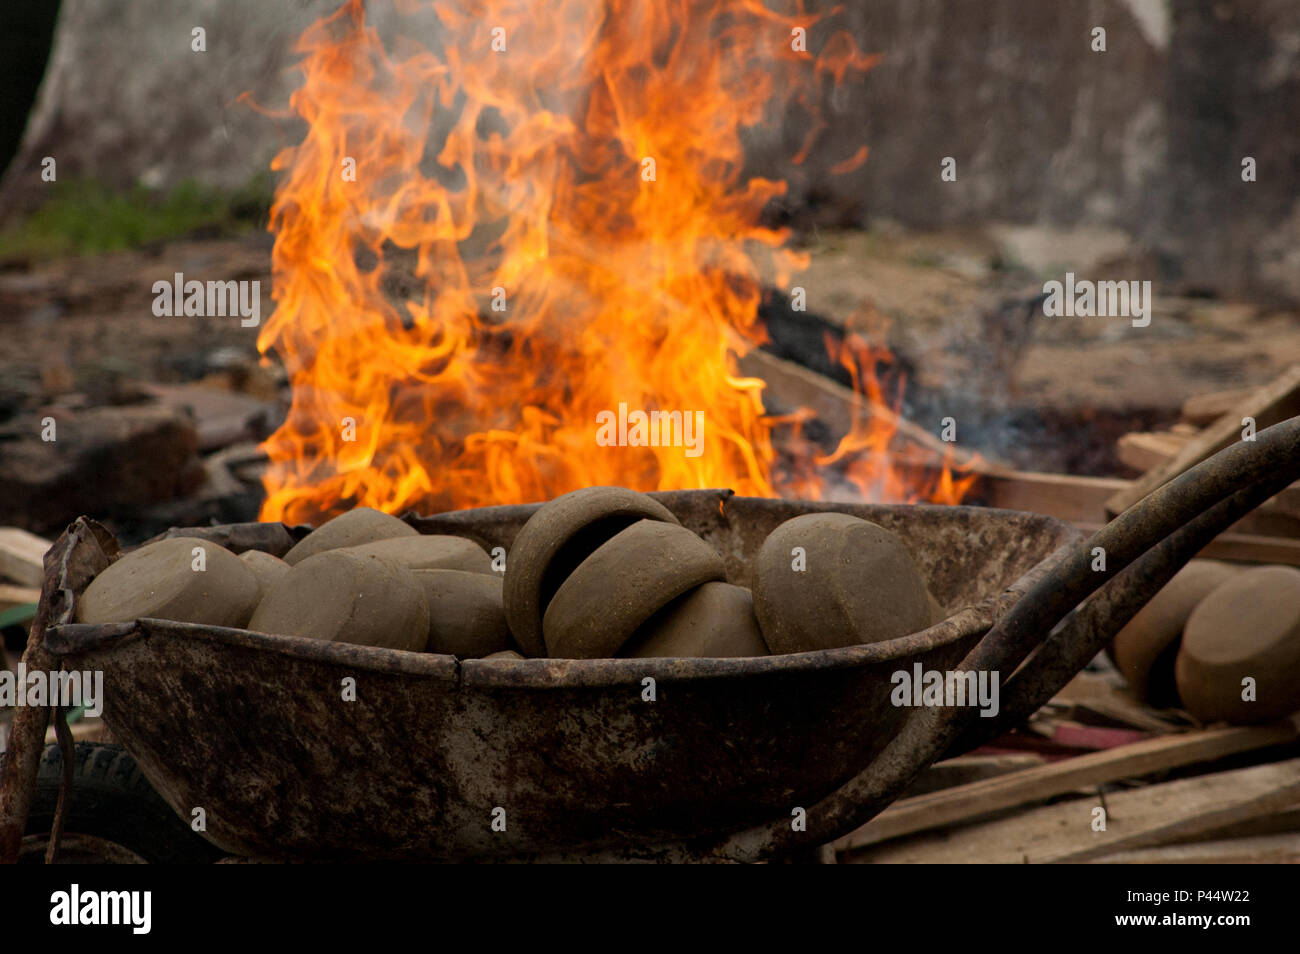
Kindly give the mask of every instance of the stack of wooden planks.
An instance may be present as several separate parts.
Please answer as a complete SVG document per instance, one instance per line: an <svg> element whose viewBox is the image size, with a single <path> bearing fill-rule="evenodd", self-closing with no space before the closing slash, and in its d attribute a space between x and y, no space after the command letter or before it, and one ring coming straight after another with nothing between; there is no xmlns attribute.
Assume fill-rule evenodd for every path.
<svg viewBox="0 0 1300 954"><path fill-rule="evenodd" d="M1014 734L985 749L937 764L922 775L911 793L832 846L841 863L1044 863L1067 862L1148 863L1221 862L1300 862L1300 716L1264 726L1195 728L1128 700L1114 674L1083 672L1035 718L1034 732L1059 743L1036 746L1031 754L1009 754L998 747L1019 745ZM1077 719L1148 728L1131 734L1092 727L1092 732L1063 732L1065 726L1083 727ZM1099 718L1108 701L1117 703L1110 718Z"/></svg>

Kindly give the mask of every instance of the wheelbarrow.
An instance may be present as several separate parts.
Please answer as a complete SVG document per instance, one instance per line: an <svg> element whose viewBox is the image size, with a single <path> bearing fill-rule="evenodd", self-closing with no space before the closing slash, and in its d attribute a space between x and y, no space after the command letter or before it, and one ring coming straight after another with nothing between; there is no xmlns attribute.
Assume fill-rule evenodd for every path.
<svg viewBox="0 0 1300 954"><path fill-rule="evenodd" d="M724 555L731 582L746 584L751 559L771 529L799 513L832 510L856 514L900 534L916 556L948 618L922 631L886 642L798 654L729 659L470 660L149 619L110 625L72 624L77 597L118 552L115 539L85 517L65 531L48 555L40 610L25 658L29 670L63 667L104 671L104 720L168 804L184 820L203 810L207 841L237 856L289 860L651 859L752 861L809 851L860 826L889 804L932 761L964 752L1022 722L1077 673L1174 573L1224 529L1300 476L1300 417L1236 443L1159 489L1090 537L1047 516L970 507L851 505L739 498L724 490L662 493L659 500ZM1001 710L990 719L973 706L899 707L891 702L892 674L919 664L928 670L992 671L1001 675ZM20 709L0 789L0 852L16 858L49 712ZM421 532L461 534L506 549L535 506L496 507L406 519ZM171 531L206 537L233 549L283 553L307 530L272 523Z"/></svg>

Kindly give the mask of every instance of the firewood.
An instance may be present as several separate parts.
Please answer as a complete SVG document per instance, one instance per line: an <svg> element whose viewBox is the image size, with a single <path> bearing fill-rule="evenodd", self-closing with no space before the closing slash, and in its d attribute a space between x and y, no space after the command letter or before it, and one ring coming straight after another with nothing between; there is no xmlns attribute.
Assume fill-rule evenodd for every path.
<svg viewBox="0 0 1300 954"><path fill-rule="evenodd" d="M1088 477L993 468L981 474L976 490L993 507L1039 513L1074 522L1102 523L1105 519L1104 512L1105 501L1115 493L1129 486L1131 482L1120 478Z"/></svg>
<svg viewBox="0 0 1300 954"><path fill-rule="evenodd" d="M6 578L24 586L39 587L44 578L43 557L52 544L47 540L19 528L3 527L0 531L0 578Z"/></svg>
<svg viewBox="0 0 1300 954"><path fill-rule="evenodd" d="M1123 851L1089 859L1084 863L1098 864L1300 864L1300 833L1283 833L1255 837L1202 842Z"/></svg>
<svg viewBox="0 0 1300 954"><path fill-rule="evenodd" d="M1190 397L1183 403L1181 413L1182 421L1199 428L1211 424L1245 400L1249 398L1253 391L1250 387L1202 394Z"/></svg>
<svg viewBox="0 0 1300 954"><path fill-rule="evenodd" d="M1104 801L1097 795L1042 807L984 824L922 835L853 855L849 860L877 863L1040 863L1089 861L1115 852L1148 848L1196 838L1229 826L1267 820L1300 800L1300 758L1106 794ZM1257 737L1247 748L1287 741L1284 727L1274 726L1278 734L1269 739ZM1172 745L1200 740L1200 734L1141 743L1151 747L1162 741ZM1217 744L1222 746L1230 733L1267 731L1260 729L1219 729ZM1088 759L1120 756L1114 751L1046 766L1051 769ZM1103 783L1095 776L1086 779L1072 778L1072 788ZM1104 808L1106 830L1093 830L1098 808ZM866 828L836 844L841 852L852 848L850 841ZM1210 747L1197 754L1197 760L1219 757L1235 749L1214 756ZM1008 776L978 785L1005 785L1015 776ZM956 789L923 798L952 797ZM1040 793L1058 786L1043 786ZM887 811L902 810L903 803ZM1237 746L1244 738L1235 736Z"/></svg>
<svg viewBox="0 0 1300 954"><path fill-rule="evenodd" d="M1126 465L1143 473L1162 465L1181 450L1190 437L1166 432L1132 432L1122 436L1117 443L1118 457Z"/></svg>
<svg viewBox="0 0 1300 954"><path fill-rule="evenodd" d="M1300 365L1294 365L1272 382L1256 390L1209 426L1197 437L1187 441L1179 451L1163 464L1147 472L1129 487L1116 493L1105 503L1108 516L1117 515L1189 468L1240 439L1245 417L1253 418L1257 431L1300 413Z"/></svg>
<svg viewBox="0 0 1300 954"><path fill-rule="evenodd" d="M744 356L738 364L743 374L761 378L766 382L767 391L790 408L809 408L827 428L838 436L849 432L858 413L884 420L896 428L895 439L910 443L931 452L938 461L948 460L952 465L965 469L974 469L979 458L955 444L942 441L938 436L895 413L887 407L869 407L852 390L798 364L782 359L763 351L755 350Z"/></svg>
<svg viewBox="0 0 1300 954"><path fill-rule="evenodd" d="M5 584L0 584L0 612L17 606L31 604L39 602L40 592L39 588L16 586Z"/></svg>
<svg viewBox="0 0 1300 954"><path fill-rule="evenodd" d="M1287 743L1300 737L1295 719L1263 727L1225 728L1169 735L1076 757L900 801L861 828L836 842L839 850L848 851L920 831L967 822L1011 808L1038 802L1081 788L1150 775L1178 767L1213 761L1231 754Z"/></svg>

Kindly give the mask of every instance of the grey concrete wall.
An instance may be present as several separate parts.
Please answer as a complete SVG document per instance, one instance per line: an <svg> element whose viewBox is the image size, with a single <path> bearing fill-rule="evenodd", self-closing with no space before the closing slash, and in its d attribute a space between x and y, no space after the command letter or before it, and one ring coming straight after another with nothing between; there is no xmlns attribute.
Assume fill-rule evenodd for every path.
<svg viewBox="0 0 1300 954"><path fill-rule="evenodd" d="M861 224L881 216L921 228L996 222L1119 227L1147 245L1165 280L1228 295L1300 299L1300 2L1285 0L848 0L841 24L853 31L862 47L885 56L865 80L824 98L831 126L821 149L801 168L786 163L802 132L800 116L752 136L752 168L789 179L792 205L823 223ZM91 176L120 186L136 181L161 186L188 178L237 186L266 168L273 153L299 136L293 121L268 118L235 101L246 90L263 103L283 106L294 84L292 43L306 24L335 5L327 0L65 0L54 55L20 154L0 186L0 209L20 207L40 197L39 157L55 155L62 176ZM872 148L868 162L854 173L833 177L827 170L864 141ZM208 53L189 52L190 28L207 28ZM1258 182L1242 183L1240 159L1250 154L1258 161ZM957 159L958 181L941 182L938 167L944 155ZM1094 26L1107 29L1105 54L1089 48ZM372 4L374 18L384 25L388 4Z"/></svg>

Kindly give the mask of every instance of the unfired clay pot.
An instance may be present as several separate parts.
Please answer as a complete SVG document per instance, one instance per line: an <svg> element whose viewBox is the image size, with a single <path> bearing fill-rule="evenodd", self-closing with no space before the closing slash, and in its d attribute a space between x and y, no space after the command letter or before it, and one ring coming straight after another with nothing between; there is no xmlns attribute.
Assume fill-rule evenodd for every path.
<svg viewBox="0 0 1300 954"><path fill-rule="evenodd" d="M1185 708L1203 722L1224 721L1241 725L1275 720L1300 709L1300 570L1287 566L1264 566L1243 571L1214 590L1193 610L1187 621L1175 666L1178 690ZM1243 679L1253 678L1255 701L1243 700Z"/></svg>
<svg viewBox="0 0 1300 954"><path fill-rule="evenodd" d="M302 560L274 585L248 622L249 629L265 633L308 637L412 651L424 650L429 634L429 612L423 592L410 570L376 557L339 550L330 550Z"/></svg>
<svg viewBox="0 0 1300 954"><path fill-rule="evenodd" d="M491 559L479 544L466 538L450 535L417 535L385 539L346 548L350 552L360 555L376 556L413 570L452 569L492 575Z"/></svg>
<svg viewBox="0 0 1300 954"><path fill-rule="evenodd" d="M76 619L82 623L125 622L145 617L191 623L244 628L259 601L258 577L239 557L217 544L195 538L177 537L151 543L125 554L106 568L91 582L77 602ZM195 548L203 549L202 562L197 561Z"/></svg>
<svg viewBox="0 0 1300 954"><path fill-rule="evenodd" d="M362 507L344 513L328 521L298 542L284 557L285 562L292 566L311 556L330 550L354 546L382 539L416 535L418 531L398 518L374 509Z"/></svg>
<svg viewBox="0 0 1300 954"><path fill-rule="evenodd" d="M425 649L429 652L450 654L463 658L479 658L515 648L505 618L502 597L502 581L499 575L451 569L414 570L413 576L422 588L429 610L429 637Z"/></svg>
<svg viewBox="0 0 1300 954"><path fill-rule="evenodd" d="M589 487L560 496L540 507L519 532L507 556L503 596L506 615L512 634L520 647L529 657L546 655L542 622L544 614L559 587L579 565L601 545L639 520L646 519L677 525L676 517L651 497L622 487Z"/></svg>
<svg viewBox="0 0 1300 954"><path fill-rule="evenodd" d="M239 555L239 559L253 572L258 581L259 593L258 603L265 597L271 586L290 570L289 565L282 560L268 553L258 550L249 550Z"/></svg>
<svg viewBox="0 0 1300 954"><path fill-rule="evenodd" d="M885 529L859 518L838 512L800 515L776 527L759 550L753 574L753 594L756 613L764 640L774 654L826 649L887 640L920 631L931 625L932 601L925 580L902 540Z"/></svg>
<svg viewBox="0 0 1300 954"><path fill-rule="evenodd" d="M1217 587L1237 575L1239 568L1229 564L1208 560L1193 560L1177 573L1115 637L1111 649L1112 658L1136 697L1160 708L1176 707L1179 703L1174 674L1174 665L1185 624L1196 606Z"/></svg>
<svg viewBox="0 0 1300 954"><path fill-rule="evenodd" d="M719 554L688 529L676 524L643 519L617 534L590 554L560 585L543 616L543 635L548 655L554 658L596 658L613 656L643 624L675 598L706 582L725 579L725 567Z"/></svg>
<svg viewBox="0 0 1300 954"><path fill-rule="evenodd" d="M767 655L768 651L759 631L750 590L723 582L707 582L678 598L653 617L625 650L625 655L642 658L661 657L742 657Z"/></svg>

